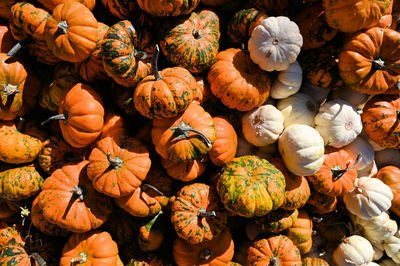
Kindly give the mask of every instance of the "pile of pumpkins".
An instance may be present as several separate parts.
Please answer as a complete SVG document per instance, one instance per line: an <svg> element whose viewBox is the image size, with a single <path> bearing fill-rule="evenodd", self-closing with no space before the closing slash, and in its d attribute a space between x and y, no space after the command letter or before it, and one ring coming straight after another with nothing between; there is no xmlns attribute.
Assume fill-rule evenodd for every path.
<svg viewBox="0 0 400 266"><path fill-rule="evenodd" d="M0 265L90 265L94 266L123 265L274 265L400 265L400 32L396 31L400 12L400 0L35 0L0 0Z"/></svg>

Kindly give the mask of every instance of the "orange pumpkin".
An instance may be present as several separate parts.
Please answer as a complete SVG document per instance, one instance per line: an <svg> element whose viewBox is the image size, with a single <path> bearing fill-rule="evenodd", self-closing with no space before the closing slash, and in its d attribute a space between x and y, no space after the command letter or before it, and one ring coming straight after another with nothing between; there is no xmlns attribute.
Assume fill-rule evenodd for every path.
<svg viewBox="0 0 400 266"><path fill-rule="evenodd" d="M314 211L320 214L324 214L332 212L336 209L337 202L337 198L334 196L330 196L322 194L316 191L312 191L311 195L307 203L313 206L314 207Z"/></svg>
<svg viewBox="0 0 400 266"><path fill-rule="evenodd" d="M215 116L213 119L217 134L215 143L213 144L212 148L209 153L210 160L212 161L215 166L221 167L232 160L235 157L238 143L236 131L230 122L224 117L220 116Z"/></svg>
<svg viewBox="0 0 400 266"><path fill-rule="evenodd" d="M376 178L380 179L382 181L392 189L393 195L392 204L390 210L398 216L400 217L400 170L398 167L392 166L386 166L382 168L381 168L376 175Z"/></svg>
<svg viewBox="0 0 400 266"><path fill-rule="evenodd" d="M64 3L68 1L69 0L38 0L45 8L51 11L53 11L56 6ZM72 0L75 1L80 2L85 5L85 6L91 10L93 10L95 6L96 1L94 0Z"/></svg>
<svg viewBox="0 0 400 266"><path fill-rule="evenodd" d="M312 233L313 223L307 212L303 209L300 209L297 219L290 228L286 230L286 235L291 239L293 243L299 250L302 255L310 251L312 246Z"/></svg>
<svg viewBox="0 0 400 266"><path fill-rule="evenodd" d="M184 182L188 182L194 180L204 172L206 168L206 164L208 160L207 156L202 158L188 161L173 162L169 160L161 158L161 162L168 175L173 178Z"/></svg>

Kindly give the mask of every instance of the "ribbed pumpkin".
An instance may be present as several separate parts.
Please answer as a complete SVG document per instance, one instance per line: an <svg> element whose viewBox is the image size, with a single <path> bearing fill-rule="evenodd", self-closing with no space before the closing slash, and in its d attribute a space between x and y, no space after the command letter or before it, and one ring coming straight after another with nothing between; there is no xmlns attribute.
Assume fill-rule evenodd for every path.
<svg viewBox="0 0 400 266"><path fill-rule="evenodd" d="M86 84L78 83L71 88L66 92L61 100L58 110L59 114L51 117L42 123L42 125L52 120L59 120L59 124L61 129L64 140L72 146L78 148L86 147L95 140L100 135L104 120L104 109L101 98L97 92L90 86Z"/></svg>
<svg viewBox="0 0 400 266"><path fill-rule="evenodd" d="M100 0L108 11L115 16L120 19L129 19L132 11L133 11L138 8L137 5L136 1L132 0Z"/></svg>
<svg viewBox="0 0 400 266"><path fill-rule="evenodd" d="M211 148L216 139L216 132L214 123L210 114L205 111L199 104L199 103L195 101L190 103L186 110L178 116L172 119L165 119L153 120L153 127L151 131L152 141L158 154L165 159L175 162L193 160L203 157Z"/></svg>
<svg viewBox="0 0 400 266"><path fill-rule="evenodd" d="M219 200L215 190L211 187L205 184L199 183L183 186L177 194L171 206L171 221L179 237L191 244L199 244L210 241L216 237L226 227L228 216L223 206Z"/></svg>
<svg viewBox="0 0 400 266"><path fill-rule="evenodd" d="M5 222L4 221L0 221L0 252L6 244L12 239L13 239L18 243L24 244L24 242L21 236L20 228L15 225L9 225Z"/></svg>
<svg viewBox="0 0 400 266"><path fill-rule="evenodd" d="M68 1L63 4L58 5L53 11L52 15L47 20L45 26L45 38L48 46L56 57L57 57L64 61L75 62L80 62L89 57L90 53L95 49L98 38L98 24L96 19L89 9L79 2L73 1Z"/></svg>
<svg viewBox="0 0 400 266"><path fill-rule="evenodd" d="M312 220L304 209L300 209L297 219L290 228L286 231L285 235L289 237L292 241L294 245L298 248L301 254L305 254L311 250L312 244L312 232L313 224Z"/></svg>
<svg viewBox="0 0 400 266"><path fill-rule="evenodd" d="M298 266L302 265L301 262L301 257L300 253L298 249L289 238L284 235L277 235L279 236L274 236L267 239L262 239L252 243L248 250L248 255L247 260L250 265L287 265Z"/></svg>
<svg viewBox="0 0 400 266"><path fill-rule="evenodd" d="M91 182L87 177L86 172L88 161L83 161L76 163L65 164L61 169L57 169L50 177L46 179L38 198L38 205L42 212L44 218L48 221L72 232L76 232L83 233L99 227L106 221L111 212L111 202L109 198L99 193L92 187Z"/></svg>
<svg viewBox="0 0 400 266"><path fill-rule="evenodd" d="M198 159L193 160L185 161L174 162L163 158L161 158L161 162L163 167L166 171L169 176L176 180L179 180L184 182L188 182L193 180L202 175L205 170L207 165L208 159L207 157L203 157Z"/></svg>
<svg viewBox="0 0 400 266"><path fill-rule="evenodd" d="M31 262L30 257L25 250L23 244L16 242L15 239L11 239L8 243L5 244L0 254L0 265L10 265L27 266L31 266Z"/></svg>
<svg viewBox="0 0 400 266"><path fill-rule="evenodd" d="M361 116L363 127L366 133L374 142L380 146L388 148L400 148L400 95L376 95L369 100L364 106Z"/></svg>
<svg viewBox="0 0 400 266"><path fill-rule="evenodd" d="M95 189L100 192L109 196L117 198L128 195L136 190L141 184L146 177L151 165L149 153L145 145L135 138L125 138L121 140L116 140L111 137L107 137L98 141L95 148L91 152L89 159L89 164L87 170L87 174Z"/></svg>
<svg viewBox="0 0 400 266"><path fill-rule="evenodd" d="M398 167L392 166L386 166L382 168L381 168L376 175L376 178L380 179L382 181L391 188L393 195L393 199L391 203L391 207L390 210L398 216L400 216L400 170Z"/></svg>
<svg viewBox="0 0 400 266"><path fill-rule="evenodd" d="M223 104L229 108L241 111L248 111L263 104L268 97L271 86L271 80L268 74L251 61L250 56L240 49L230 48L226 50L219 52L217 56L216 63L212 65L208 73L208 81L210 85L211 92L224 103Z"/></svg>
<svg viewBox="0 0 400 266"><path fill-rule="evenodd" d="M236 214L244 217L263 216L273 210L277 209L284 203L285 193L285 178L281 172L266 160L253 155L247 156L237 157L223 167L218 177L217 186L217 190L220 198L226 208Z"/></svg>
<svg viewBox="0 0 400 266"><path fill-rule="evenodd" d="M98 139L99 140L108 137L112 137L116 139L116 140L120 140L128 135L128 131L126 122L123 117L112 110L105 114L103 129L102 127L101 133Z"/></svg>
<svg viewBox="0 0 400 266"><path fill-rule="evenodd" d="M151 33L143 29L135 28L129 20L123 20L111 26L105 34L101 43L101 52L103 64L105 72L119 84L126 87L132 87L136 86L138 82L151 73L151 69L150 64L153 51L153 45L151 42Z"/></svg>
<svg viewBox="0 0 400 266"><path fill-rule="evenodd" d="M68 1L69 0L38 0L45 8L51 11L53 11L56 6L60 4L62 4ZM73 0L81 3L85 5L88 9L93 10L95 6L96 1L94 0Z"/></svg>
<svg viewBox="0 0 400 266"><path fill-rule="evenodd" d="M292 211L288 211L280 209L273 211L264 216L254 218L253 221L259 231L263 233L265 232L274 233L278 233L285 230L289 228L294 224L297 219L299 213L297 209Z"/></svg>
<svg viewBox="0 0 400 266"><path fill-rule="evenodd" d="M184 111L193 100L197 100L197 94L200 93L200 88L195 79L190 73L189 71L181 67L166 68L160 72L158 70L158 63L159 49L157 45L153 57L153 62L152 66L154 75L150 75L144 78L137 86L134 92L133 98L136 110L144 116L153 119L175 118L180 112Z"/></svg>
<svg viewBox="0 0 400 266"><path fill-rule="evenodd" d="M190 13L190 17L182 19L175 23L163 33L163 36L160 42L161 49L168 60L173 64L187 69L192 73L200 73L210 68L210 67L215 61L219 48L220 28L218 16L213 12L209 10L203 10L198 13L194 12Z"/></svg>
<svg viewBox="0 0 400 266"><path fill-rule="evenodd" d="M211 149L209 153L210 160L212 161L215 166L221 167L232 160L235 157L238 143L236 131L230 122L225 117L221 116L217 116L212 118L213 119L217 134L216 140Z"/></svg>
<svg viewBox="0 0 400 266"><path fill-rule="evenodd" d="M165 1L155 0L137 0L139 7L146 12L154 16L158 16L162 17L167 16L177 16L187 14L197 7L201 0L169 0Z"/></svg>
<svg viewBox="0 0 400 266"><path fill-rule="evenodd" d="M339 55L339 62L338 66L340 71L340 75L344 82L352 89L361 93L372 94L376 94L385 93L395 85L400 78L400 70L398 66L400 63L400 49L398 44L400 43L400 33L393 30L374 27L364 32L357 34L346 43Z"/></svg>
<svg viewBox="0 0 400 266"><path fill-rule="evenodd" d="M311 195L308 202L306 202L314 207L314 211L320 214L324 214L332 212L336 209L337 202L337 198L334 196L330 196L322 194L316 191L312 191Z"/></svg>

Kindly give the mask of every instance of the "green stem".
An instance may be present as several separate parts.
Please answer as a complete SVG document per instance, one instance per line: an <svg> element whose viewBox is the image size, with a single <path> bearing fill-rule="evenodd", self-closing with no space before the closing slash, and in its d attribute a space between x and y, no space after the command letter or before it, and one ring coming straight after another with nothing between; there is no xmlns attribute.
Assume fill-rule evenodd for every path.
<svg viewBox="0 0 400 266"><path fill-rule="evenodd" d="M117 156L113 158L111 158L111 153L107 153L107 159L109 163L109 168L116 169L122 167L123 163L123 161Z"/></svg>
<svg viewBox="0 0 400 266"><path fill-rule="evenodd" d="M193 132L199 135L204 143L205 143L207 147L211 147L212 145L211 141L201 132L193 128L188 124L184 123L183 118L178 125L177 127L174 127L170 129L174 132L175 139L178 140L185 138L189 139L189 132Z"/></svg>
<svg viewBox="0 0 400 266"><path fill-rule="evenodd" d="M154 75L156 79L157 80L161 80L162 78L158 71L158 59L160 51L158 44L156 44L155 49L153 54L152 65L152 70Z"/></svg>
<svg viewBox="0 0 400 266"><path fill-rule="evenodd" d="M67 120L68 118L68 113L64 112L64 113L52 116L47 119L41 123L41 127L42 126L53 120Z"/></svg>

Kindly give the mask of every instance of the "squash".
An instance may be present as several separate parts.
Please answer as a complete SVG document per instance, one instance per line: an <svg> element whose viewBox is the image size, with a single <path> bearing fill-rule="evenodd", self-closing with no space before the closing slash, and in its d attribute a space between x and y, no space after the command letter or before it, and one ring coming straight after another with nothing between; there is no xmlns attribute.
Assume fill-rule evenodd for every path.
<svg viewBox="0 0 400 266"><path fill-rule="evenodd" d="M136 1L132 0L101 0L101 1L104 6L111 14L120 19L129 19L132 12L136 11L138 9Z"/></svg>
<svg viewBox="0 0 400 266"><path fill-rule="evenodd" d="M358 110L362 110L362 109L367 101L370 97L370 95L362 93L356 92L358 91L353 90L346 86L343 86L338 89L333 91L332 94L332 99L340 99L344 100L354 107Z"/></svg>
<svg viewBox="0 0 400 266"><path fill-rule="evenodd" d="M18 205L14 205L16 204L13 202L1 199L0 200L0 221L2 220L6 220L16 215L20 210ZM0 241L0 247L1 245L1 239ZM1 228L0 230L1 232Z"/></svg>
<svg viewBox="0 0 400 266"><path fill-rule="evenodd" d="M66 0L38 0L45 8L51 11L53 11L56 6L60 4L62 4L66 2ZM72 0L75 1L80 2L85 5L85 6L91 10L93 10L95 6L96 1L94 0Z"/></svg>
<svg viewBox="0 0 400 266"><path fill-rule="evenodd" d="M15 241L15 239L11 239L3 248L0 254L0 264L3 265L13 265L30 266L31 262L30 257L25 250L23 245L22 244Z"/></svg>
<svg viewBox="0 0 400 266"><path fill-rule="evenodd" d="M307 203L308 204L312 205L314 207L314 211L319 214L326 214L332 212L336 209L337 201L337 197L333 196L330 196L322 194L316 191L312 191L311 195Z"/></svg>
<svg viewBox="0 0 400 266"><path fill-rule="evenodd" d="M16 43L16 42L12 36L10 28L8 25L0 23L0 53L7 53ZM1 2L0 5L0 18L1 16L1 11L2 13L1 6ZM8 1L3 1L6 2Z"/></svg>
<svg viewBox="0 0 400 266"><path fill-rule="evenodd" d="M389 165L379 169L379 170L375 177L382 181L385 184L390 187L391 190L393 194L393 197L390 210L395 214L400 217L400 170L398 167Z"/></svg>
<svg viewBox="0 0 400 266"><path fill-rule="evenodd" d="M387 255L389 257L396 263L399 264L400 262L400 255L399 251L400 247L400 238L395 236L393 236L384 241L384 248Z"/></svg>
<svg viewBox="0 0 400 266"><path fill-rule="evenodd" d="M367 220L352 214L350 214L350 218L355 226L360 226L362 235L364 237L372 243L372 244L377 243L382 243L386 240L395 235L398 229L397 224L395 220L390 219L389 215L385 211L379 215Z"/></svg>
<svg viewBox="0 0 400 266"><path fill-rule="evenodd" d="M8 21L10 16L11 11L10 10L13 5L18 1L16 0L2 0L4 1L0 1L0 17L3 19Z"/></svg>
<svg viewBox="0 0 400 266"><path fill-rule="evenodd" d="M280 71L277 77L273 83L271 89L270 94L271 98L276 99L283 99L288 97L298 92L300 88L302 83L303 75L302 69L298 61L294 61L294 62L290 64L288 68L285 70Z"/></svg>
<svg viewBox="0 0 400 266"><path fill-rule="evenodd" d="M212 118L216 129L216 140L213 145L209 153L209 157L213 164L219 167L221 167L232 160L236 154L238 143L238 138L235 130L229 120L222 116L217 116Z"/></svg>
<svg viewBox="0 0 400 266"><path fill-rule="evenodd" d="M300 209L298 216L296 220L291 227L286 230L285 235L291 239L293 243L299 250L301 254L307 254L311 249L312 245L313 223L311 218L308 214L304 209Z"/></svg>
<svg viewBox="0 0 400 266"><path fill-rule="evenodd" d="M177 16L187 14L197 7L201 0L169 0L162 2L158 0L137 0L139 7L144 11L154 16L164 17L167 16Z"/></svg>
<svg viewBox="0 0 400 266"><path fill-rule="evenodd" d="M334 262L339 266L345 266L350 264L359 265L365 264L366 265L372 261L374 252L372 246L368 240L360 236L356 235L352 235L344 239L340 244L335 250L332 257Z"/></svg>
<svg viewBox="0 0 400 266"><path fill-rule="evenodd" d="M322 259L318 258L304 257L306 258L302 258L302 266L329 266L329 263Z"/></svg>
<svg viewBox="0 0 400 266"><path fill-rule="evenodd" d="M283 16L277 17L269 17L261 21L260 25L255 27L248 42L248 48L250 53L250 57L253 62L260 66L260 68L266 71L280 71L288 69L289 65L295 61L303 44L303 39L297 24L292 21L287 17ZM286 34L290 31L290 35Z"/></svg>
<svg viewBox="0 0 400 266"><path fill-rule="evenodd" d="M162 218L165 216L161 210L157 215L154 216L151 220L144 223L139 229L138 240L138 244L141 250L145 252L150 251L154 251L159 249L165 237L166 229L165 224L165 219Z"/></svg>
<svg viewBox="0 0 400 266"><path fill-rule="evenodd" d="M252 240L256 239L258 235L266 232L273 233L278 233L283 231L293 226L293 225L297 220L299 213L297 209L292 211L288 211L280 209L273 211L264 216L258 217L253 218L251 222L253 223L258 234L250 238L249 236L248 227L249 223L246 224L246 233L249 239Z"/></svg>
<svg viewBox="0 0 400 266"><path fill-rule="evenodd" d="M205 170L207 165L208 159L207 157L203 157L198 159L192 160L175 162L162 158L161 159L161 163L163 167L166 171L169 176L176 180L179 180L184 182L188 182L194 180L198 177L202 175Z"/></svg>

